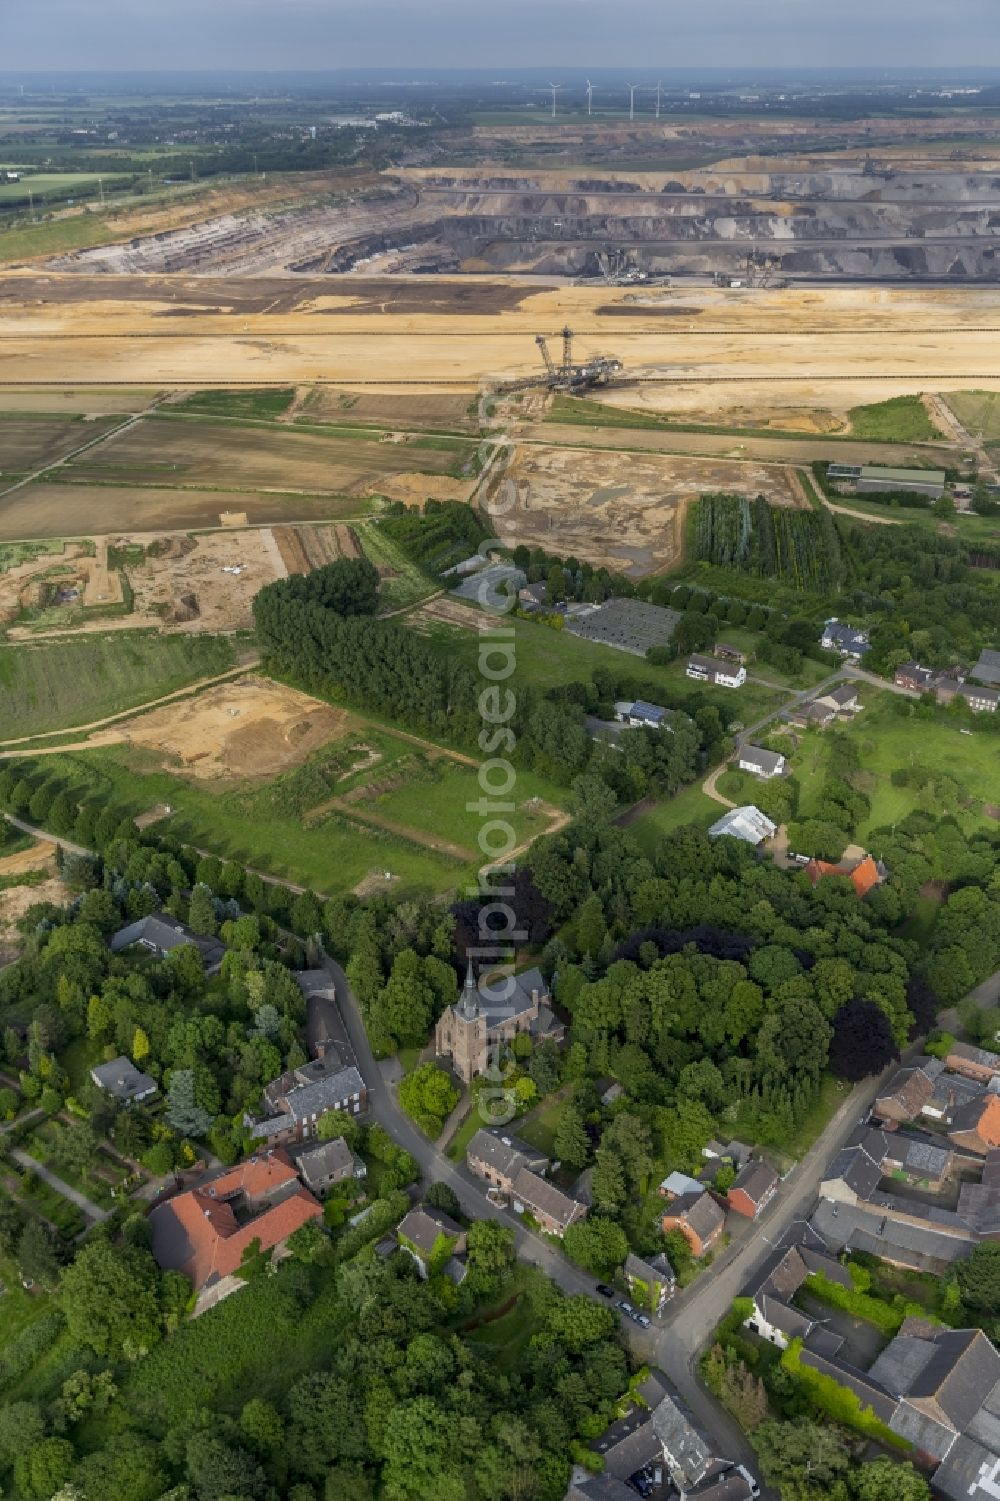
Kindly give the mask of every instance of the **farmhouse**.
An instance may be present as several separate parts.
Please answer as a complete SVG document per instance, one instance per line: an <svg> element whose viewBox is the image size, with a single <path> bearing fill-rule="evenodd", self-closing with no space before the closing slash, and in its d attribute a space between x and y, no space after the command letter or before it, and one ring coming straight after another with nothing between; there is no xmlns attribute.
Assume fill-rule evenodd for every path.
<svg viewBox="0 0 1000 1501"><path fill-rule="evenodd" d="M141 947L158 958L163 958L176 949L186 944L196 946L202 957L207 975L218 971L225 953L225 946L217 939L194 933L188 926L167 913L159 912L128 925L112 935L109 945L112 954L134 947Z"/></svg>
<svg viewBox="0 0 1000 1501"><path fill-rule="evenodd" d="M768 779L784 774L786 762L783 754L752 745L746 743L739 751L738 768L752 773L763 779Z"/></svg>
<svg viewBox="0 0 1000 1501"><path fill-rule="evenodd" d="M709 836L714 838L724 836L734 837L756 847L773 837L778 826L753 805L745 805L730 810L707 829Z"/></svg>
<svg viewBox="0 0 1000 1501"><path fill-rule="evenodd" d="M126 1105L149 1098L157 1092L157 1083L152 1077L142 1072L124 1055L111 1061L94 1067L90 1071L90 1077L96 1086L111 1095L120 1103Z"/></svg>
<svg viewBox="0 0 1000 1501"><path fill-rule="evenodd" d="M466 1161L470 1170L511 1201L512 1207L519 1213L529 1212L546 1232L562 1237L569 1225L586 1216L586 1205L567 1194L542 1176L549 1164L547 1158L516 1138L481 1129L472 1138L466 1150Z"/></svg>
<svg viewBox="0 0 1000 1501"><path fill-rule="evenodd" d="M709 682L717 686L736 689L742 686L746 681L746 667L718 658L695 654L689 658L686 667L686 676L697 681Z"/></svg>
<svg viewBox="0 0 1000 1501"><path fill-rule="evenodd" d="M263 1093L264 1115L258 1119L245 1116L245 1123L253 1135L272 1144L285 1144L308 1139L315 1135L317 1123L327 1111L336 1109L354 1117L365 1114L368 1107L367 1089L356 1065L343 1066L335 1050L327 1050L323 1056L288 1071L266 1086Z"/></svg>
<svg viewBox="0 0 1000 1501"><path fill-rule="evenodd" d="M798 1238L791 1244L781 1244L770 1254L743 1295L753 1300L753 1308L745 1323L751 1330L781 1349L785 1349L793 1338L805 1338L816 1325L816 1319L792 1306L792 1300L809 1275L820 1273L833 1283L849 1289L853 1286L847 1269L827 1254L821 1242L806 1230L798 1232Z"/></svg>
<svg viewBox="0 0 1000 1501"><path fill-rule="evenodd" d="M155 1207L149 1216L153 1254L161 1269L182 1271L198 1293L214 1287L237 1271L245 1255L257 1241L262 1253L280 1247L291 1233L305 1224L322 1218L322 1209L317 1199L300 1183L290 1157L278 1147L250 1158L210 1180ZM234 1290L244 1284L234 1278Z"/></svg>
<svg viewBox="0 0 1000 1501"><path fill-rule="evenodd" d="M437 1056L449 1058L456 1073L467 1085L486 1071L492 1054L520 1033L527 1033L537 1041L546 1040L561 1041L565 1030L551 1009L549 987L536 967L518 976L503 975L496 980L477 982L470 962L461 996L457 1002L445 1010L435 1026L435 1047Z"/></svg>
<svg viewBox="0 0 1000 1501"><path fill-rule="evenodd" d="M834 618L826 623L819 644L826 650L837 652L842 656L858 662L870 648L869 637L867 631L849 625Z"/></svg>

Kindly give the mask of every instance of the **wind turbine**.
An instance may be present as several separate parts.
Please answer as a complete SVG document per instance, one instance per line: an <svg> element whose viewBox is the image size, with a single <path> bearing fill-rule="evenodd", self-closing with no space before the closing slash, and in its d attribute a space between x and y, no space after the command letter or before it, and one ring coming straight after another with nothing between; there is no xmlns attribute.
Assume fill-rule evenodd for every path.
<svg viewBox="0 0 1000 1501"><path fill-rule="evenodd" d="M634 121L634 98L636 90L640 85L634 84L627 84L630 96L630 106L629 117L630 121Z"/></svg>
<svg viewBox="0 0 1000 1501"><path fill-rule="evenodd" d="M589 78L587 81L586 93L587 101L588 117L592 116L592 106L593 86Z"/></svg>
<svg viewBox="0 0 1000 1501"><path fill-rule="evenodd" d="M656 119L660 119L661 94L662 86L662 82L658 81L656 88Z"/></svg>
<svg viewBox="0 0 1000 1501"><path fill-rule="evenodd" d="M563 86L550 83L548 86L552 93L552 118L555 118L556 114L556 100L557 92L561 90Z"/></svg>

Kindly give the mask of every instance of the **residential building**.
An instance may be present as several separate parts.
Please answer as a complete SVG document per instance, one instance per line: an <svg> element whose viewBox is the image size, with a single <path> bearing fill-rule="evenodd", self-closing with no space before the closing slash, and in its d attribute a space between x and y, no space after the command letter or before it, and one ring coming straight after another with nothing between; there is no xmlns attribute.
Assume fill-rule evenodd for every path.
<svg viewBox="0 0 1000 1501"><path fill-rule="evenodd" d="M280 1148L272 1148L224 1171L207 1182L157 1205L149 1214L153 1254L161 1269L182 1271L197 1292L220 1291L220 1283L232 1277L257 1241L261 1253L278 1249L294 1231L323 1217L320 1202L301 1184L290 1157ZM234 1286L224 1290L233 1291L242 1284L233 1277Z"/></svg>
<svg viewBox="0 0 1000 1501"><path fill-rule="evenodd" d="M874 1102L873 1113L879 1119L898 1123L916 1119L930 1102L934 1093L935 1082L944 1070L944 1062L931 1058L925 1058L917 1065L900 1068L893 1075Z"/></svg>
<svg viewBox="0 0 1000 1501"><path fill-rule="evenodd" d="M780 1181L777 1173L768 1163L758 1158L744 1167L728 1190L726 1197L730 1209L750 1219L756 1219L775 1195Z"/></svg>
<svg viewBox="0 0 1000 1501"><path fill-rule="evenodd" d="M350 1149L343 1137L338 1137L301 1153L297 1159L298 1170L305 1185L319 1198L324 1198L336 1184L348 1180L364 1179L368 1171L362 1159Z"/></svg>
<svg viewBox="0 0 1000 1501"><path fill-rule="evenodd" d="M978 1098L960 1106L955 1112L948 1134L951 1141L957 1146L978 1155L983 1155L1000 1146L1000 1096L987 1092Z"/></svg>
<svg viewBox="0 0 1000 1501"><path fill-rule="evenodd" d="M633 727L642 727L654 729L664 728L673 711L658 705L639 700L640 701L619 701L615 703L615 716L617 721Z"/></svg>
<svg viewBox="0 0 1000 1501"><path fill-rule="evenodd" d="M983 712L996 713L1000 703L1000 691L968 683L959 685L957 696L965 700L969 707L975 712Z"/></svg>
<svg viewBox="0 0 1000 1501"><path fill-rule="evenodd" d="M833 710L834 714L854 714L860 711L861 705L856 688L849 684L844 683L836 686L827 692L817 696L813 701Z"/></svg>
<svg viewBox="0 0 1000 1501"><path fill-rule="evenodd" d="M938 1219L923 1221L889 1215L881 1205L852 1205L821 1199L812 1216L811 1225L834 1253L852 1250L861 1251L906 1269L928 1272L938 1276L945 1275L956 1262L967 1257L976 1241L976 1235L955 1216L942 1223Z"/></svg>
<svg viewBox="0 0 1000 1501"><path fill-rule="evenodd" d="M737 838L757 848L777 832L777 825L752 804L731 809L712 825L708 830L709 837L727 836Z"/></svg>
<svg viewBox="0 0 1000 1501"><path fill-rule="evenodd" d="M1000 650L992 649L984 649L976 663L970 671L970 676L992 687L1000 687Z"/></svg>
<svg viewBox="0 0 1000 1501"><path fill-rule="evenodd" d="M914 691L922 693L930 690L934 683L936 675L933 669L922 666L915 662L911 661L901 664L895 669L894 680L895 685Z"/></svg>
<svg viewBox="0 0 1000 1501"><path fill-rule="evenodd" d="M850 880L858 896L863 897L883 882L888 874L886 867L867 854L854 862L832 863L814 858L810 859L804 868L804 872L814 887L826 876L841 876Z"/></svg>
<svg viewBox="0 0 1000 1501"><path fill-rule="evenodd" d="M821 1198L853 1205L870 1202L883 1176L881 1161L870 1156L862 1145L844 1147L829 1165L818 1189Z"/></svg>
<svg viewBox="0 0 1000 1501"><path fill-rule="evenodd" d="M547 1158L514 1137L480 1128L472 1138L466 1150L466 1162L471 1171L489 1183L493 1189L507 1198L517 1213L530 1213L545 1231L561 1237L569 1225L586 1216L588 1206L564 1192L543 1176L549 1164Z"/></svg>
<svg viewBox="0 0 1000 1501"><path fill-rule="evenodd" d="M634 1501L637 1483L641 1477L652 1474L655 1467L663 1462L662 1448L652 1424L652 1416L667 1395L666 1381L654 1369L640 1386L638 1395L641 1400L632 1402L627 1412L610 1425L591 1446L603 1462L602 1478L607 1478L629 1487L628 1494Z"/></svg>
<svg viewBox="0 0 1000 1501"><path fill-rule="evenodd" d="M715 1246L723 1233L725 1225L725 1213L713 1196L702 1185L698 1185L698 1192L688 1192L672 1200L661 1222L664 1234L677 1230L683 1234L695 1259L701 1259Z"/></svg>
<svg viewBox="0 0 1000 1501"><path fill-rule="evenodd" d="M528 583L518 589L518 599L521 605L529 609L541 609L548 603L548 590L547 585L543 580L533 583Z"/></svg>
<svg viewBox="0 0 1000 1501"><path fill-rule="evenodd" d="M1000 1057L997 1053L957 1041L951 1047L945 1059L945 1066L950 1071L987 1086L1000 1074Z"/></svg>
<svg viewBox="0 0 1000 1501"><path fill-rule="evenodd" d="M504 975L495 979L477 982L470 962L460 999L443 1012L435 1027L435 1048L438 1056L448 1058L456 1074L468 1085L474 1078L483 1074L500 1048L521 1033L527 1033L537 1041L563 1039L565 1029L551 1010L549 988L540 971L536 967L519 976Z"/></svg>
<svg viewBox="0 0 1000 1501"><path fill-rule="evenodd" d="M937 703L948 705L959 693L965 679L953 674L949 674L936 680L934 686L934 692Z"/></svg>
<svg viewBox="0 0 1000 1501"><path fill-rule="evenodd" d="M194 933L189 927L168 913L158 912L130 924L114 933L108 942L112 953L118 953L128 948L141 947L156 957L161 959L182 945L193 945L201 954L206 974L211 975L219 970L226 948L218 939Z"/></svg>
<svg viewBox="0 0 1000 1501"><path fill-rule="evenodd" d="M409 1254L415 1262L421 1277L425 1281L437 1260L442 1271L450 1258L463 1256L467 1245L466 1231L445 1212L420 1204L411 1210L400 1222L397 1228L397 1237L400 1248Z"/></svg>
<svg viewBox="0 0 1000 1501"><path fill-rule="evenodd" d="M915 1135L901 1130L884 1134L885 1145L881 1163L883 1175L896 1177L933 1191L939 1191L954 1168L955 1155L947 1141L924 1134Z"/></svg>
<svg viewBox="0 0 1000 1501"><path fill-rule="evenodd" d="M814 700L810 700L788 712L787 717L789 722L807 727L812 726L821 729L828 727L836 718L836 711L827 704Z"/></svg>
<svg viewBox="0 0 1000 1501"><path fill-rule="evenodd" d="M688 660L686 667L686 676L694 680L712 683L716 686L738 689L746 682L746 669L741 663L734 663L720 658L694 654Z"/></svg>
<svg viewBox="0 0 1000 1501"><path fill-rule="evenodd" d="M633 1301L657 1314L661 1312L676 1290L676 1279L672 1266L664 1253L645 1260L630 1252L624 1264L624 1275Z"/></svg>
<svg viewBox="0 0 1000 1501"><path fill-rule="evenodd" d="M789 1245L779 1245L768 1257L743 1294L753 1300L753 1310L745 1321L748 1328L780 1349L785 1349L792 1340L809 1336L816 1326L817 1320L792 1305L792 1300L809 1275L820 1273L830 1281L848 1289L853 1286L848 1270L827 1254L818 1238L798 1230L798 1240Z"/></svg>
<svg viewBox="0 0 1000 1501"><path fill-rule="evenodd" d="M126 1107L137 1101L142 1101L156 1094L158 1086L154 1078L139 1070L126 1056L120 1056L112 1061L94 1066L90 1071L90 1076L94 1084Z"/></svg>
<svg viewBox="0 0 1000 1501"><path fill-rule="evenodd" d="M739 751L738 765L739 769L753 773L763 779L768 779L784 774L786 762L783 754L745 743Z"/></svg>
<svg viewBox="0 0 1000 1501"><path fill-rule="evenodd" d="M259 1118L245 1117L245 1122L254 1136L271 1144L289 1144L315 1137L318 1122L329 1110L337 1109L354 1118L367 1114L368 1102L367 1088L355 1064L343 1065L335 1048L325 1048L322 1055L297 1068L291 1069L266 1086L263 1093L263 1115Z"/></svg>
<svg viewBox="0 0 1000 1501"><path fill-rule="evenodd" d="M823 649L836 652L842 656L854 661L860 661L870 648L868 632L833 618L825 624L820 643Z"/></svg>

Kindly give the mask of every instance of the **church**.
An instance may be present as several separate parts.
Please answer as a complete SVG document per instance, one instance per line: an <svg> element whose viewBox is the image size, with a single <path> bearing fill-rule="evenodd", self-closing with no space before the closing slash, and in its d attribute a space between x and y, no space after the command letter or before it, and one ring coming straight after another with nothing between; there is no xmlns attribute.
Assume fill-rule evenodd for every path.
<svg viewBox="0 0 1000 1501"><path fill-rule="evenodd" d="M509 994L504 995L503 979L499 975L481 991L470 962L460 999L442 1014L436 1025L435 1042L437 1056L449 1059L456 1075L468 1085L476 1077L484 1074L489 1064L491 1051L495 1058L498 1047L509 1043L518 1033L529 1033L536 1043L546 1040L562 1041L565 1030L552 1011L549 988L539 969L534 968L509 980Z"/></svg>

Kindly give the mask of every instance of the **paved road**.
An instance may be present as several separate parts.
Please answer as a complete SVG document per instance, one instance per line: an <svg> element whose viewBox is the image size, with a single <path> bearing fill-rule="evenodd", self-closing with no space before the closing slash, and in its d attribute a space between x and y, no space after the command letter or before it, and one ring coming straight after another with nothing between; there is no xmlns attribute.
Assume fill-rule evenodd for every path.
<svg viewBox="0 0 1000 1501"><path fill-rule="evenodd" d="M10 1155L24 1168L32 1172L55 1191L78 1207L88 1219L94 1222L106 1220L109 1216L110 1212L94 1204L80 1192L67 1184L34 1158L22 1150L14 1148Z"/></svg>
<svg viewBox="0 0 1000 1501"><path fill-rule="evenodd" d="M825 1166L871 1107L880 1081L870 1080L854 1088L805 1157L794 1166L762 1218L748 1236L726 1249L696 1283L673 1299L659 1327L646 1332L627 1324L628 1337L640 1358L653 1360L667 1373L723 1456L755 1468L754 1452L744 1434L696 1379L697 1358L715 1327L754 1270L794 1220L810 1213ZM383 1126L414 1156L427 1180L447 1182L455 1192L464 1211L472 1217L498 1219L514 1230L519 1256L540 1266L564 1291L596 1297L595 1281L570 1264L561 1252L524 1226L518 1217L494 1205L468 1169L451 1161L423 1136L400 1108L381 1066L374 1059L356 1000L339 965L327 958L324 965L333 978L348 1034L369 1093L370 1118Z"/></svg>

